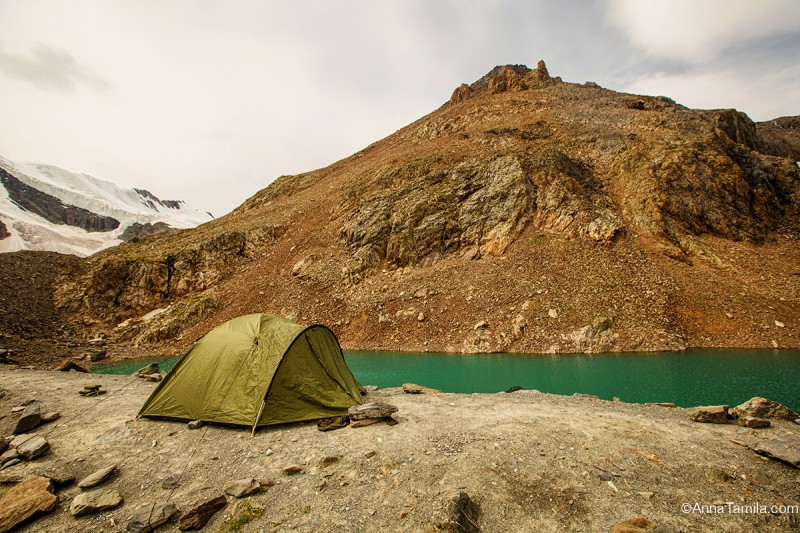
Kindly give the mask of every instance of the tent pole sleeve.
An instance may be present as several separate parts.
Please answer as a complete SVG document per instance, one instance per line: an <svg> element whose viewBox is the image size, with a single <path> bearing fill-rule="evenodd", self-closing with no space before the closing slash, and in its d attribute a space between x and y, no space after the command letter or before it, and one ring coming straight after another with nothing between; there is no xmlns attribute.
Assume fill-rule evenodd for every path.
<svg viewBox="0 0 800 533"><path fill-rule="evenodd" d="M258 413L253 425L251 435L252 436L254 435L257 427L258 422L260 419L266 404L266 398L262 400Z"/></svg>

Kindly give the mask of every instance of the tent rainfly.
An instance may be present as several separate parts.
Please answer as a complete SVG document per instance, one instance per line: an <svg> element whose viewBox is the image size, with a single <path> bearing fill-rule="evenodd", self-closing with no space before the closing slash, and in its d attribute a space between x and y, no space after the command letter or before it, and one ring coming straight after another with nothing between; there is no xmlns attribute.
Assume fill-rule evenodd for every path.
<svg viewBox="0 0 800 533"><path fill-rule="evenodd" d="M195 420L252 427L253 431L260 426L325 418L346 415L349 407L363 403L359 385L345 363L338 340L330 329L321 325L305 327L278 316L265 314L252 314L233 319L219 326L200 339L175 365L150 396L138 414L143 417L179 420Z"/></svg>

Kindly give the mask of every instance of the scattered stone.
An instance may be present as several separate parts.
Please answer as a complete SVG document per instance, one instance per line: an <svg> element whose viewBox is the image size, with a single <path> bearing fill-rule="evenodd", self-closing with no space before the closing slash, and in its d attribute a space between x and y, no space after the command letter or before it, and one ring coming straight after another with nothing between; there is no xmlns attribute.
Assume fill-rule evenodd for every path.
<svg viewBox="0 0 800 533"><path fill-rule="evenodd" d="M18 456L4 463L0 469L1 470L12 467L13 466L22 462L20 458Z"/></svg>
<svg viewBox="0 0 800 533"><path fill-rule="evenodd" d="M506 393L511 393L523 390L525 390L524 387L520 386L513 386L506 390Z"/></svg>
<svg viewBox="0 0 800 533"><path fill-rule="evenodd" d="M0 454L0 465L4 467L9 464L13 461L19 462L19 453L16 448L11 448Z"/></svg>
<svg viewBox="0 0 800 533"><path fill-rule="evenodd" d="M374 418L370 419L364 419L358 420L350 424L350 428L359 428L375 424L385 420L382 418Z"/></svg>
<svg viewBox="0 0 800 533"><path fill-rule="evenodd" d="M103 387L98 384L86 384L83 389L84 390L78 391L80 395L89 397L94 396L105 394L108 392L100 387Z"/></svg>
<svg viewBox="0 0 800 533"><path fill-rule="evenodd" d="M727 424L729 421L728 405L722 405L720 406L703 406L694 408L689 411L689 418L694 421L704 423Z"/></svg>
<svg viewBox="0 0 800 533"><path fill-rule="evenodd" d="M83 358L91 362L96 362L101 360L105 358L107 354L106 350L101 349L96 351L86 353Z"/></svg>
<svg viewBox="0 0 800 533"><path fill-rule="evenodd" d="M361 405L352 407L348 409L348 414L351 420L358 420L370 418L377 419L385 418L398 411L396 406L382 402L372 402Z"/></svg>
<svg viewBox="0 0 800 533"><path fill-rule="evenodd" d="M742 474L742 479L753 485L763 486L765 487L771 485L771 480L764 472L760 471L754 471Z"/></svg>
<svg viewBox="0 0 800 533"><path fill-rule="evenodd" d="M453 497L449 502L447 511L449 531L453 533L479 533L480 529L478 522L481 510L479 504L470 498L466 492L460 492L458 495Z"/></svg>
<svg viewBox="0 0 800 533"><path fill-rule="evenodd" d="M484 330L489 328L489 323L486 321L480 321L473 326L473 330Z"/></svg>
<svg viewBox="0 0 800 533"><path fill-rule="evenodd" d="M15 434L21 434L26 433L41 425L41 411L39 403L34 401L25 406L13 432Z"/></svg>
<svg viewBox="0 0 800 533"><path fill-rule="evenodd" d="M178 529L182 531L202 529L207 523L213 515L227 505L227 500L224 495L220 495L205 501L185 512L180 516Z"/></svg>
<svg viewBox="0 0 800 533"><path fill-rule="evenodd" d="M641 516L637 516L615 524L610 533L669 533L673 531L672 529L668 527Z"/></svg>
<svg viewBox="0 0 800 533"><path fill-rule="evenodd" d="M763 428L770 427L771 423L768 419L763 418L759 418L747 416L738 420L738 425L743 427L752 428Z"/></svg>
<svg viewBox="0 0 800 533"><path fill-rule="evenodd" d="M178 509L174 503L169 502L167 503L156 503L144 505L136 510L126 526L126 533L147 533L155 529L166 522L177 513Z"/></svg>
<svg viewBox="0 0 800 533"><path fill-rule="evenodd" d="M65 372L70 371L75 371L83 373L91 373L90 369L81 362L77 360L73 359L66 359L61 362L56 370Z"/></svg>
<svg viewBox="0 0 800 533"><path fill-rule="evenodd" d="M83 479L78 483L78 487L83 489L92 488L99 485L109 479L115 472L117 468L116 463L100 470L96 471Z"/></svg>
<svg viewBox="0 0 800 533"><path fill-rule="evenodd" d="M642 491L637 493L638 494L644 498L648 500L650 500L653 498L654 494L653 492L646 491Z"/></svg>
<svg viewBox="0 0 800 533"><path fill-rule="evenodd" d="M41 414L41 423L44 424L52 422L59 419L61 417L61 413L57 411L49 412Z"/></svg>
<svg viewBox="0 0 800 533"><path fill-rule="evenodd" d="M162 374L160 373L157 373L153 374L147 374L140 376L142 378L148 381L155 382L160 382L163 378Z"/></svg>
<svg viewBox="0 0 800 533"><path fill-rule="evenodd" d="M76 477L66 465L56 463L56 464L44 469L40 473L41 476L50 479L53 484L56 488L63 488L69 486L75 482Z"/></svg>
<svg viewBox="0 0 800 533"><path fill-rule="evenodd" d="M795 412L778 402L759 397L755 397L730 410L732 415L739 418L751 417L758 418L796 420L800 418Z"/></svg>
<svg viewBox="0 0 800 533"><path fill-rule="evenodd" d="M180 481L182 480L182 473L173 473L165 477L162 481L162 488L166 490L171 490L176 488L180 485Z"/></svg>
<svg viewBox="0 0 800 533"><path fill-rule="evenodd" d="M147 375L153 374L157 374L161 371L158 363L151 363L145 367L141 368L134 373L134 375L141 378Z"/></svg>
<svg viewBox="0 0 800 533"><path fill-rule="evenodd" d="M559 318L558 317L558 313L556 309L552 309L552 308L548 310L548 316L553 319Z"/></svg>
<svg viewBox="0 0 800 533"><path fill-rule="evenodd" d="M709 466L704 469L704 474L706 478L710 481L723 483L729 481L731 478L725 471L717 467Z"/></svg>
<svg viewBox="0 0 800 533"><path fill-rule="evenodd" d="M648 403L647 405L659 406L662 407L675 408L676 404L672 402L658 402L654 403Z"/></svg>
<svg viewBox="0 0 800 533"><path fill-rule="evenodd" d="M94 491L80 493L72 501L69 511L71 515L77 517L101 512L112 509L118 506L123 502L123 498L117 490L103 489L99 489Z"/></svg>
<svg viewBox="0 0 800 533"><path fill-rule="evenodd" d="M785 324L783 322L776 320L775 319L774 323L776 327L783 328L785 327Z"/></svg>
<svg viewBox="0 0 800 533"><path fill-rule="evenodd" d="M291 274L298 277L300 279L306 279L308 276L308 270L310 266L314 263L317 257L315 253L311 253L293 265Z"/></svg>
<svg viewBox="0 0 800 533"><path fill-rule="evenodd" d="M340 461L340 456L325 456L320 459L318 464L321 468L325 468L336 463Z"/></svg>
<svg viewBox="0 0 800 533"><path fill-rule="evenodd" d="M21 457L29 461L31 461L47 454L50 449L50 444L42 435L33 435L15 448Z"/></svg>
<svg viewBox="0 0 800 533"><path fill-rule="evenodd" d="M187 425L188 429L193 430L198 429L203 426L203 422L199 420L193 420L195 421L190 421Z"/></svg>
<svg viewBox="0 0 800 533"><path fill-rule="evenodd" d="M369 451L364 454L365 459L369 459L377 455L377 452L375 451Z"/></svg>
<svg viewBox="0 0 800 533"><path fill-rule="evenodd" d="M238 480L230 481L225 484L223 489L224 493L238 498L242 498L256 492L261 488L260 483L253 478L247 478Z"/></svg>
<svg viewBox="0 0 800 533"><path fill-rule="evenodd" d="M291 465L284 467L282 471L286 475L294 475L299 474L304 472L303 468L297 465Z"/></svg>
<svg viewBox="0 0 800 533"><path fill-rule="evenodd" d="M51 511L56 507L58 499L53 493L53 487L50 480L39 476L35 476L19 483L7 491L0 499L0 532L7 532L15 528L20 524L42 513Z"/></svg>
<svg viewBox="0 0 800 533"><path fill-rule="evenodd" d="M403 391L408 394L421 394L423 393L423 389L418 385L410 383L406 383L402 385Z"/></svg>
<svg viewBox="0 0 800 533"><path fill-rule="evenodd" d="M778 438L762 441L751 447L756 453L788 464L796 468L800 468L800 434L788 434Z"/></svg>

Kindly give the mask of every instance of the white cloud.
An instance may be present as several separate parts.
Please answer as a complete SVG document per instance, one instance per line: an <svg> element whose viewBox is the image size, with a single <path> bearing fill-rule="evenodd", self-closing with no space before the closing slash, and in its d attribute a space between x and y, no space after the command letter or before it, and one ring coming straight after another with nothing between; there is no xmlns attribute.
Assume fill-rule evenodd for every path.
<svg viewBox="0 0 800 533"><path fill-rule="evenodd" d="M621 28L631 44L651 56L693 63L703 63L715 59L728 49L751 40L792 32L800 32L800 2L792 0L610 0L608 17L611 23Z"/></svg>
<svg viewBox="0 0 800 533"><path fill-rule="evenodd" d="M665 95L688 107L701 109L734 108L746 113L754 120L763 121L789 114L799 112L797 97L800 92L800 64L758 77L749 77L736 70L718 71L703 71L675 74L659 73L641 78L627 85L623 90L637 94L658 95Z"/></svg>

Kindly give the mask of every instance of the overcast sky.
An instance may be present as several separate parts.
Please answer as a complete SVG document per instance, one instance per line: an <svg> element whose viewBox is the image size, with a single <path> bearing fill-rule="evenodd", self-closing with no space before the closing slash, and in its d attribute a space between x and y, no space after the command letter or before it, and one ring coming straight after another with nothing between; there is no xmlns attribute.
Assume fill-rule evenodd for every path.
<svg viewBox="0 0 800 533"><path fill-rule="evenodd" d="M613 90L666 95L691 108L738 108L756 121L800 113L800 1L796 0L506 0L356 0L305 1L229 0L0 0L0 156L17 161L44 162L105 179L126 187L145 187L163 199L183 199L220 217L280 175L314 170L349 155L439 107L461 82L472 83L497 64L534 64L544 58L551 74L573 82L593 81Z"/></svg>

